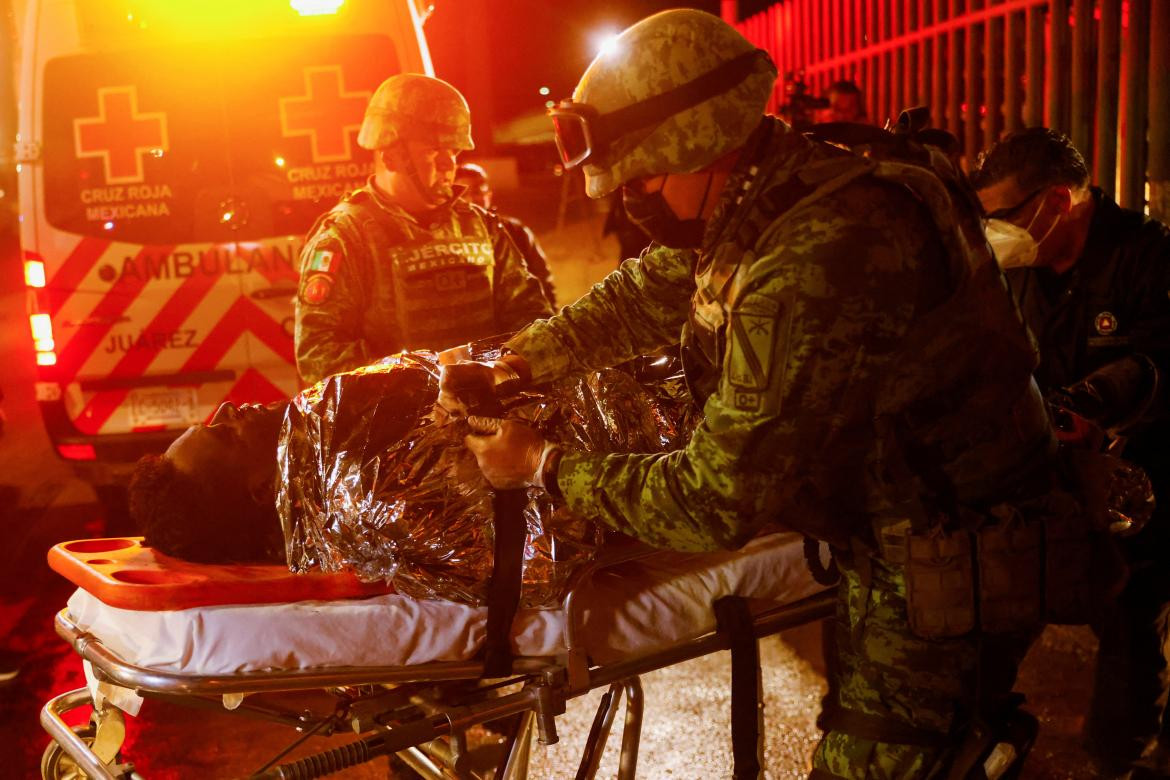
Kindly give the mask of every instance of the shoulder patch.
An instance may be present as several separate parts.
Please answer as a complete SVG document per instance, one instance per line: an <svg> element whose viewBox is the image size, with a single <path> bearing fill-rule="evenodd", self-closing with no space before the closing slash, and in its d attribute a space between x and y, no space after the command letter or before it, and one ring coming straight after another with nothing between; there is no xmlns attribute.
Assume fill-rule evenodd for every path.
<svg viewBox="0 0 1170 780"><path fill-rule="evenodd" d="M339 252L326 248L315 248L311 253L305 265L304 273L312 273L317 272L331 274L336 272L340 264L341 257Z"/></svg>
<svg viewBox="0 0 1170 780"><path fill-rule="evenodd" d="M738 409L746 411L758 411L769 405L765 403L764 395L768 393L774 370L778 341L785 337L782 324L787 321L785 306L773 298L759 294L748 294L738 301L730 314L726 363L726 377L732 396L729 400Z"/></svg>
<svg viewBox="0 0 1170 780"><path fill-rule="evenodd" d="M302 288L300 296L303 303L314 305L324 302L330 295L333 284L333 277L326 273L315 273L308 277Z"/></svg>

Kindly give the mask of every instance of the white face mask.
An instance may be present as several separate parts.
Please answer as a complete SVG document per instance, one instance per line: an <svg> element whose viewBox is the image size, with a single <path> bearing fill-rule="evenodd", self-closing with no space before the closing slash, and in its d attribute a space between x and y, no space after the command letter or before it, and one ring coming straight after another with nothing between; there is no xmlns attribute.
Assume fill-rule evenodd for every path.
<svg viewBox="0 0 1170 780"><path fill-rule="evenodd" d="M994 252L999 265L1003 269L1034 266L1038 261L1040 244L1052 234L1060 220L1060 216L1057 217L1041 239L1037 240L1032 236L1030 230L1038 218L1043 206L1043 199L1038 206L1027 227L1021 227L1005 220L993 218L986 220L984 225L986 237Z"/></svg>
<svg viewBox="0 0 1170 780"><path fill-rule="evenodd" d="M1038 257L1039 245L1026 229L1001 219L988 219L985 224L986 237L1001 268L1028 267L1034 265Z"/></svg>

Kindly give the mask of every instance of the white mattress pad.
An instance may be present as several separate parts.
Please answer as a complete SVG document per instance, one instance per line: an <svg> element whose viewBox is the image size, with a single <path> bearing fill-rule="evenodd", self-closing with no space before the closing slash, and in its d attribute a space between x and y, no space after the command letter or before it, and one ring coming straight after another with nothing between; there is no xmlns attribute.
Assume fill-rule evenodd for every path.
<svg viewBox="0 0 1170 780"><path fill-rule="evenodd" d="M223 675L246 671L285 670L323 667L384 667L471 659L483 643L487 609L445 601L413 599L396 593L366 599L204 607L166 611L135 611L108 606L84 590L76 591L67 604L71 619L126 662L162 672L198 675ZM757 538L738 551L696 554L660 551L600 570L580 587L576 609L578 634L594 662L603 663L644 655L707 633L715 627L711 603L727 594L748 597L768 606L796 601L824 589L813 581L804 562L800 535L785 532ZM549 656L565 651L565 611L555 610L522 610L514 623L513 650L520 656Z"/></svg>

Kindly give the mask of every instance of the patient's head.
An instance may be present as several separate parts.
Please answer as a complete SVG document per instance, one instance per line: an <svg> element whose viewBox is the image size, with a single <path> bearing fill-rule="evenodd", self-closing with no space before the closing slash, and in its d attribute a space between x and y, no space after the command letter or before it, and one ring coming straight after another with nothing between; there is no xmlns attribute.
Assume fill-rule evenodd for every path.
<svg viewBox="0 0 1170 780"><path fill-rule="evenodd" d="M286 404L236 407L225 402L207 424L193 426L172 443L163 455L143 458L136 467L130 486L130 513L149 545L168 555L195 561L240 561L283 560L283 537L275 505L276 446Z"/></svg>

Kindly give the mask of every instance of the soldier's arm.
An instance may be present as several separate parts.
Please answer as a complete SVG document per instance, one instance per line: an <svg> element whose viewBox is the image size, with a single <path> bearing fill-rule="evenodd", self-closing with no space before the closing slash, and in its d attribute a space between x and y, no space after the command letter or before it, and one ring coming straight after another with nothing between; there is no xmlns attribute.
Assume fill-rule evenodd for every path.
<svg viewBox="0 0 1170 780"><path fill-rule="evenodd" d="M835 457L849 449L838 439L874 371L900 343L913 314L918 277L911 271L917 260L895 234L862 223L834 224L834 214L783 235L753 268L750 281L733 304L727 350L718 387L704 408L705 419L683 450L657 455L623 455L565 454L558 471L558 484L573 512L658 546L696 551L740 546L768 520L799 530L819 506L812 462L830 452Z"/></svg>
<svg viewBox="0 0 1170 780"><path fill-rule="evenodd" d="M551 315L553 311L552 305L544 296L538 279L528 270L521 251L509 233L494 215L480 212L486 223L492 240L494 261L493 276L493 300L498 331L502 333L517 331L537 319Z"/></svg>
<svg viewBox="0 0 1170 780"><path fill-rule="evenodd" d="M307 243L301 255L301 275L295 309L295 347L298 372L306 383L314 383L329 375L368 364L372 357L362 333L361 320L365 307L355 253L346 251L345 244L334 230L328 228L313 236Z"/></svg>
<svg viewBox="0 0 1170 780"><path fill-rule="evenodd" d="M565 307L554 317L534 324L508 342L508 347L525 358L532 370L533 380L539 382L612 365L677 342L681 328L687 317L690 298L694 290L693 271L694 253L658 247L639 258L626 261L572 305Z"/></svg>

